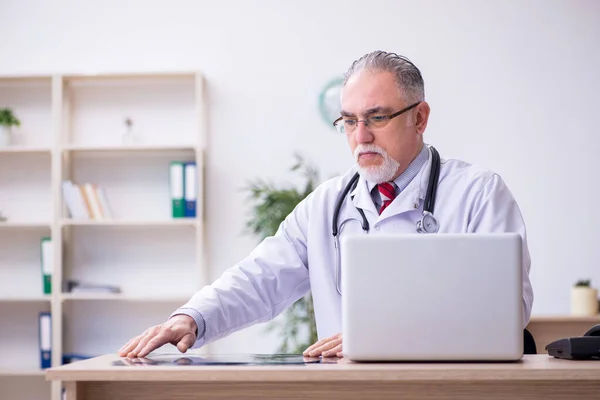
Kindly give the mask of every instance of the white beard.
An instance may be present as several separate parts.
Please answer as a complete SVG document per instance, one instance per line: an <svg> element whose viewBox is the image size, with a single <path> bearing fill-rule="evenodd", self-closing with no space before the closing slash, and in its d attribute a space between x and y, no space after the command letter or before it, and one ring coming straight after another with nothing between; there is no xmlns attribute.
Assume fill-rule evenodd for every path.
<svg viewBox="0 0 600 400"><path fill-rule="evenodd" d="M391 181L397 172L400 164L381 148L375 145L369 144L362 144L357 146L354 152L354 157L357 163L359 174L366 180L375 184ZM383 158L383 163L379 165L364 167L359 164L358 156L363 152L372 152L380 154Z"/></svg>

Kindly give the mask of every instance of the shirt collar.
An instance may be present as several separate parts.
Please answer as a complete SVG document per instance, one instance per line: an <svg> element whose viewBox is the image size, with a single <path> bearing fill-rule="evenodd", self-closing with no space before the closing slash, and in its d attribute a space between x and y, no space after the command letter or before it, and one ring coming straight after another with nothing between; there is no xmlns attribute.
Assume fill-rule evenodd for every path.
<svg viewBox="0 0 600 400"><path fill-rule="evenodd" d="M420 171L427 161L429 157L429 148L424 143L419 153L408 166L394 181L397 191L400 192L404 190ZM369 193L375 188L376 184L372 182L366 182Z"/></svg>
<svg viewBox="0 0 600 400"><path fill-rule="evenodd" d="M410 203L410 209L417 208L420 200L425 198L427 187L426 183L430 175L431 161L429 146L424 145L422 150L411 164L416 166L420 165L420 168L415 168L417 172L413 177L411 173L406 173L407 169L402 175L402 182L405 179L409 182L400 194L403 198L403 207ZM370 184L361 176L358 181L356 187L351 191L350 198L353 205L357 208L361 209L374 215L378 215L373 198L373 194L368 189ZM425 162L421 161L421 157L425 157ZM394 203L387 209L393 209ZM396 207L400 207L399 202Z"/></svg>

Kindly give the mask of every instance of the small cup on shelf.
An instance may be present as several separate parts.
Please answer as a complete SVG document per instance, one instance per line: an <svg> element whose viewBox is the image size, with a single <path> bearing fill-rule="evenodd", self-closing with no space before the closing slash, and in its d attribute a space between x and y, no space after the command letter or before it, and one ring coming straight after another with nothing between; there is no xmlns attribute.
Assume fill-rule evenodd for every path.
<svg viewBox="0 0 600 400"><path fill-rule="evenodd" d="M598 292L597 289L592 287L590 280L579 280L573 287L571 291L571 314L578 316L594 316L598 314L599 308Z"/></svg>

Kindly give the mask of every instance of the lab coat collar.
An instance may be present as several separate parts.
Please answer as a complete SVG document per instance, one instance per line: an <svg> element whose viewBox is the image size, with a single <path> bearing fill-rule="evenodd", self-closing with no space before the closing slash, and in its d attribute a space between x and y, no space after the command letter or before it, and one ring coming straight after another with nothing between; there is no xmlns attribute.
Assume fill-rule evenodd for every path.
<svg viewBox="0 0 600 400"><path fill-rule="evenodd" d="M405 190L413 179L417 176L423 166L427 162L429 155L429 151L428 147L424 144L419 152L415 158L408 166L402 174L401 174L393 181L399 193ZM368 188L371 194L373 193L376 186L375 182L368 182Z"/></svg>
<svg viewBox="0 0 600 400"><path fill-rule="evenodd" d="M412 180L404 190L399 193L392 203L385 209L383 213L379 216L372 199L369 189L369 185L362 175L360 177L357 185L350 195L354 206L362 209L366 212L370 212L381 219L404 212L411 210L416 209L420 206L421 201L425 199L432 160L431 151L428 147L428 155L427 160L418 173Z"/></svg>
<svg viewBox="0 0 600 400"><path fill-rule="evenodd" d="M371 196L369 189L368 183L361 174L356 186L350 194L351 200L354 206L355 207L361 209L366 213L370 213L374 215L378 215L376 208Z"/></svg>

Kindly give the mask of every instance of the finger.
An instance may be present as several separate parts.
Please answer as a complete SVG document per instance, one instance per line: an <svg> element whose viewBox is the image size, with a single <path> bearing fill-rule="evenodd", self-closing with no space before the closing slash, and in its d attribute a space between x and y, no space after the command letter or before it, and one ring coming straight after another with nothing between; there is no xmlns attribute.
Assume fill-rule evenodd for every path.
<svg viewBox="0 0 600 400"><path fill-rule="evenodd" d="M311 356L315 356L320 355L327 351L332 349L341 344L342 340L340 337L339 339L335 339L309 352L310 357Z"/></svg>
<svg viewBox="0 0 600 400"><path fill-rule="evenodd" d="M124 349L128 347L133 340L133 338L129 340L122 346L122 347L117 350L117 353L119 353L123 351Z"/></svg>
<svg viewBox="0 0 600 400"><path fill-rule="evenodd" d="M153 337L146 341L143 346L139 349L137 353L137 357L142 358L147 356L151 352L156 349L173 340L173 332L169 329L167 330L162 330L157 334Z"/></svg>
<svg viewBox="0 0 600 400"><path fill-rule="evenodd" d="M303 355L308 355L310 351L314 350L314 349L319 347L331 339L332 338L325 338L318 341L307 348L303 353Z"/></svg>
<svg viewBox="0 0 600 400"><path fill-rule="evenodd" d="M342 351L342 345L341 341L338 345L328 350L323 352L323 357L333 357L337 356L338 353Z"/></svg>
<svg viewBox="0 0 600 400"><path fill-rule="evenodd" d="M343 356L343 351L341 351L337 353L336 356L340 358L344 357Z"/></svg>
<svg viewBox="0 0 600 400"><path fill-rule="evenodd" d="M320 340L315 343L307 348L303 353L303 355L308 355L310 351L311 351L334 339L338 338L341 334L337 334Z"/></svg>
<svg viewBox="0 0 600 400"><path fill-rule="evenodd" d="M324 338L318 341L309 347L315 348L320 346L333 340L339 337L339 334L337 334L332 336Z"/></svg>
<svg viewBox="0 0 600 400"><path fill-rule="evenodd" d="M330 337L321 340L317 342L306 350L304 355L313 356L319 356L323 348L328 346L334 341L335 341L338 335Z"/></svg>
<svg viewBox="0 0 600 400"><path fill-rule="evenodd" d="M125 356L131 349L135 347L135 343L139 340L139 336L136 336L128 341L127 343L120 348L117 352L120 356Z"/></svg>
<svg viewBox="0 0 600 400"><path fill-rule="evenodd" d="M153 327L145 332L142 336L138 341L135 347L127 353L127 357L132 358L137 358L140 351L145 347L147 343L159 333L159 327Z"/></svg>
<svg viewBox="0 0 600 400"><path fill-rule="evenodd" d="M146 334L139 339L133 348L129 349L129 350L126 355L127 358L137 358L138 356L139 350L141 350L145 345L149 339L149 335L147 334Z"/></svg>
<svg viewBox="0 0 600 400"><path fill-rule="evenodd" d="M121 357L125 357L131 350L135 349L135 346L137 346L143 336L144 335L139 335L129 340L124 346L120 348L118 353Z"/></svg>
<svg viewBox="0 0 600 400"><path fill-rule="evenodd" d="M191 347L192 347L195 341L195 335L193 334L186 334L177 344L177 348L178 348L180 352L184 353Z"/></svg>

